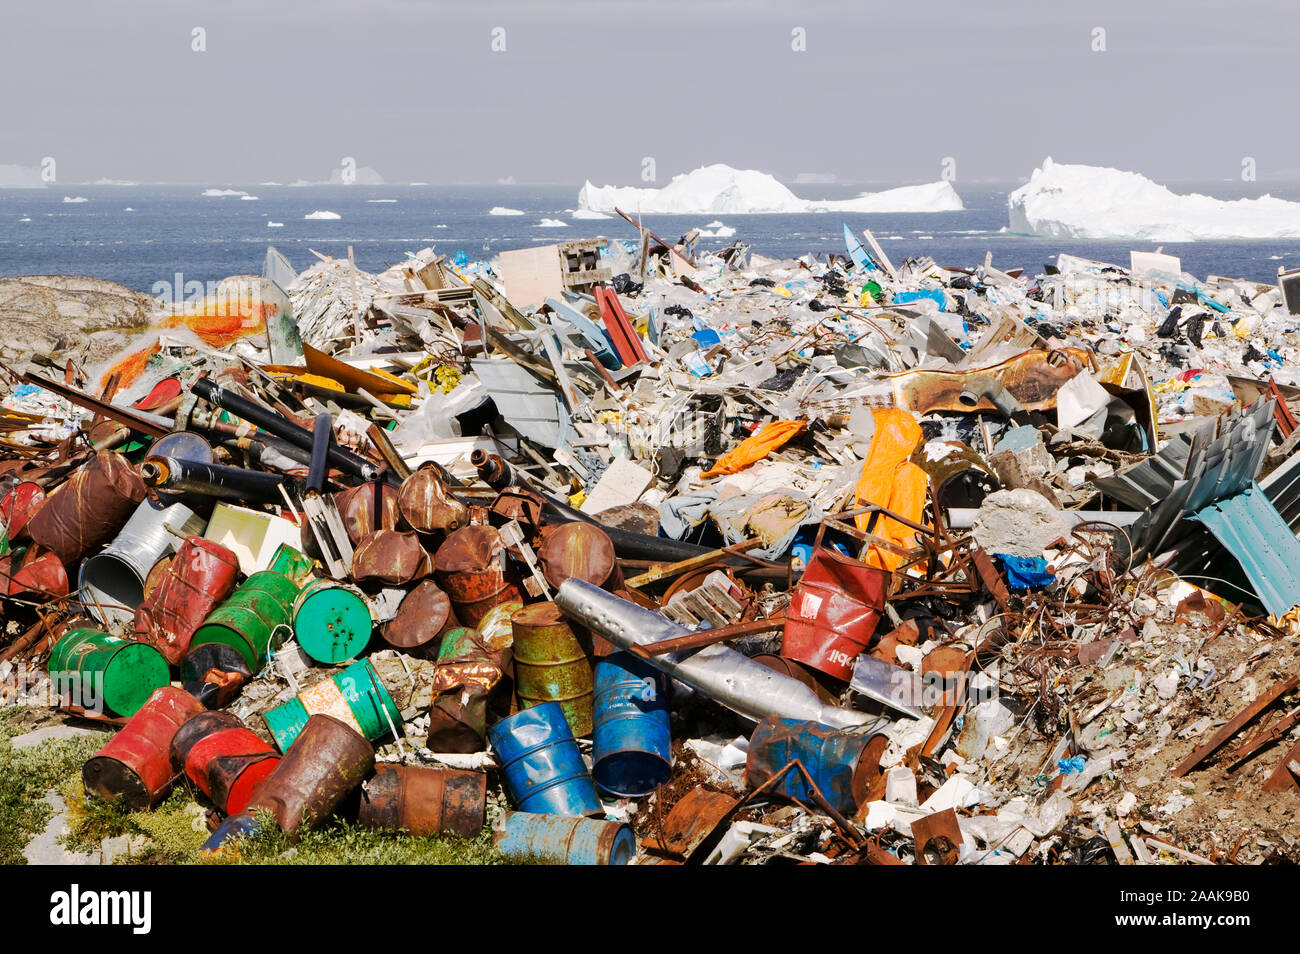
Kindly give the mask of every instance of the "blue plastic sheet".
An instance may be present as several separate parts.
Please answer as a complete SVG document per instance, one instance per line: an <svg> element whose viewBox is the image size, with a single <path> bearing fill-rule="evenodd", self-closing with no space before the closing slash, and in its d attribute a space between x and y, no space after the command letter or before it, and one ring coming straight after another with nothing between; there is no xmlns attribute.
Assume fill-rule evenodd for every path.
<svg viewBox="0 0 1300 954"><path fill-rule="evenodd" d="M1047 561L1040 557L1035 558L1014 556L1007 554L994 554L1002 565L1009 587L1014 590L1028 590L1039 589L1054 581L1055 575L1047 571Z"/></svg>

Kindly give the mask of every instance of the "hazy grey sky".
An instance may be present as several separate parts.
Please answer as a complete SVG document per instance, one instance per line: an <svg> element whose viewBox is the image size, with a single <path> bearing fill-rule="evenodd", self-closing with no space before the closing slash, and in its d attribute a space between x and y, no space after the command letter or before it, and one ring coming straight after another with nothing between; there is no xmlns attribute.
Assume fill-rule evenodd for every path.
<svg viewBox="0 0 1300 954"><path fill-rule="evenodd" d="M1300 174L1295 120L1281 118L1297 99L1300 5L1293 0L1019 0L831 3L820 0L479 0L473 3L430 0L202 0L43 0L6 8L0 40L0 163L36 164L53 155L61 181L116 179L214 184L325 179L345 155L379 171L388 182L535 182L639 184L642 157L655 157L659 181L709 161L762 169L788 180L800 172L831 172L851 182L936 180L944 157L955 158L957 182L1025 177L1045 157L1138 170L1159 180L1239 178L1243 156L1256 159L1260 187L1276 176ZM206 52L191 50L194 27L206 30ZM492 51L494 27L505 28L505 52ZM796 26L806 30L806 51L791 49ZM1105 52L1093 52L1097 27L1105 29Z"/></svg>

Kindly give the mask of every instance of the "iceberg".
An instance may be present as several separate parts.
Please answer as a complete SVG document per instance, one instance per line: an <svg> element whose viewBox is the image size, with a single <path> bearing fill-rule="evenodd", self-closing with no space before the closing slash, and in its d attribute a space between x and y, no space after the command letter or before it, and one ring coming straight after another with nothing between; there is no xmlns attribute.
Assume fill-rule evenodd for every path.
<svg viewBox="0 0 1300 954"><path fill-rule="evenodd" d="M1049 156L1026 183L1008 196L1010 231L1058 238L1095 239L1126 239L1169 242L1228 239L1300 238L1300 204L1266 195L1255 199L1223 200L1200 194L1178 194L1139 174L1105 167L1056 163Z"/></svg>
<svg viewBox="0 0 1300 954"><path fill-rule="evenodd" d="M550 228L567 227L567 223L561 220L552 218L544 218L533 227L540 228Z"/></svg>
<svg viewBox="0 0 1300 954"><path fill-rule="evenodd" d="M568 210L571 218L582 220L587 220L608 219L612 217L605 213L588 209L578 209L576 210Z"/></svg>
<svg viewBox="0 0 1300 954"><path fill-rule="evenodd" d="M204 197L223 197L246 196L248 193L242 190L213 188L207 188L200 194Z"/></svg>
<svg viewBox="0 0 1300 954"><path fill-rule="evenodd" d="M73 204L84 203L89 201L86 197L80 196L64 196L62 200L65 203Z"/></svg>
<svg viewBox="0 0 1300 954"><path fill-rule="evenodd" d="M495 206L489 210L489 215L500 216L509 216L522 215L526 214L524 211L500 206Z"/></svg>
<svg viewBox="0 0 1300 954"><path fill-rule="evenodd" d="M341 218L340 214L326 210L317 210L305 215L303 219L312 220L337 220Z"/></svg>
<svg viewBox="0 0 1300 954"><path fill-rule="evenodd" d="M713 164L674 177L668 185L661 188L604 186L598 187L587 181L579 192L578 210L611 212L616 206L630 213L699 215L830 212L914 212L957 211L963 208L960 198L947 181L862 194L847 200L802 200L771 175L754 170L739 170L723 164Z"/></svg>

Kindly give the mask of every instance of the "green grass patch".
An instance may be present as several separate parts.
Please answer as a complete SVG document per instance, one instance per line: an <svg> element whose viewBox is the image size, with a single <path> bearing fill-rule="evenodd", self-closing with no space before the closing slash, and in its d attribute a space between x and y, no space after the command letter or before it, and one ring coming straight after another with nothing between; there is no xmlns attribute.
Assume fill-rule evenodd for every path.
<svg viewBox="0 0 1300 954"><path fill-rule="evenodd" d="M21 710L11 708L0 711L0 865L19 865L27 863L22 853L32 837L43 830L53 816L52 808L43 800L46 792L71 779L79 779L81 767L102 744L102 739L94 737L49 740L25 749L14 749L10 739L27 731L27 727L16 725L15 717Z"/></svg>

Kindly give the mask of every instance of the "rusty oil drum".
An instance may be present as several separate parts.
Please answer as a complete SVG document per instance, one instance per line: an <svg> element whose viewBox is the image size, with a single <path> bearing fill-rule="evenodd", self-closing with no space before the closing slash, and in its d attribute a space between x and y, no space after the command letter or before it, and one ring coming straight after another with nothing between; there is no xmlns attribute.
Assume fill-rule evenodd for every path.
<svg viewBox="0 0 1300 954"><path fill-rule="evenodd" d="M414 835L446 833L467 837L475 836L484 826L486 803L486 777L485 773L423 767L381 764L376 766L375 775L364 784L358 821L362 826L373 829L404 830Z"/></svg>
<svg viewBox="0 0 1300 954"><path fill-rule="evenodd" d="M359 787L374 768L374 750L368 741L346 724L328 715L316 714L311 716L279 763L261 784L246 807L246 812L251 814L261 809L269 811L282 831L293 833L303 826L310 830L324 822L350 793Z"/></svg>
<svg viewBox="0 0 1300 954"><path fill-rule="evenodd" d="M167 686L156 690L121 730L83 766L82 777L85 791L110 802L120 801L127 809L134 811L146 809L160 800L175 776L171 766L170 747L174 735L185 722L204 711L201 703L185 691Z"/></svg>
<svg viewBox="0 0 1300 954"><path fill-rule="evenodd" d="M521 708L528 708L544 702L558 702L563 708L567 721L575 736L590 735L593 725L593 675L589 660L556 604L551 601L527 606L515 613L511 620L514 642L514 659L516 691Z"/></svg>
<svg viewBox="0 0 1300 954"><path fill-rule="evenodd" d="M259 787L280 763L280 754L247 727L225 727L196 741L190 749L184 765L185 773L213 802L224 814L235 814L244 810Z"/></svg>
<svg viewBox="0 0 1300 954"><path fill-rule="evenodd" d="M380 629L381 638L391 647L422 658L437 657L445 633L459 625L449 598L433 580L424 580L415 586L402 600L393 619L383 624Z"/></svg>
<svg viewBox="0 0 1300 954"><path fill-rule="evenodd" d="M598 819L519 812L506 812L494 828L493 838L495 847L508 857L517 858L533 857L545 863L571 865L626 865L633 859L636 849L635 835L626 823Z"/></svg>
<svg viewBox="0 0 1300 954"><path fill-rule="evenodd" d="M411 527L418 531L426 533L439 532L450 533L465 526L468 520L468 508L452 496L435 468L430 463L422 466L404 480L398 493L398 504L402 516Z"/></svg>
<svg viewBox="0 0 1300 954"><path fill-rule="evenodd" d="M158 649L149 644L123 639L93 628L80 628L69 631L55 645L48 660L48 669L52 683L60 692L73 694L72 702L88 710L94 710L97 704L120 716L132 716L143 706L155 690L170 683L170 671L166 660Z"/></svg>
<svg viewBox="0 0 1300 954"><path fill-rule="evenodd" d="M74 568L84 555L97 551L117 534L146 495L145 484L133 466L121 454L100 450L90 461L74 470L67 480L53 491L26 525L27 534L32 541L53 551L66 568Z"/></svg>
<svg viewBox="0 0 1300 954"><path fill-rule="evenodd" d="M622 586L622 575L617 562L613 544L607 532L592 524L575 521L544 528L542 532L543 539L537 554L548 583L557 589L567 578L575 577L612 591Z"/></svg>
<svg viewBox="0 0 1300 954"><path fill-rule="evenodd" d="M147 594L135 617L137 639L154 644L173 666L178 664L189 648L192 635L214 608L232 592L238 572L237 557L223 545L192 535L182 545L166 567L157 586Z"/></svg>
<svg viewBox="0 0 1300 954"><path fill-rule="evenodd" d="M498 604L523 601L521 591L514 581L507 576L504 548L497 530L487 525L470 525L452 532L437 550L434 562L436 578L453 603L457 617L463 625L479 630L482 619Z"/></svg>
<svg viewBox="0 0 1300 954"><path fill-rule="evenodd" d="M222 643L235 649L254 673L260 670L270 652L277 648L283 637L288 635L292 605L299 591L299 585L288 577L271 570L255 572L220 606L209 615L194 633L190 644L192 648L209 643Z"/></svg>
<svg viewBox="0 0 1300 954"><path fill-rule="evenodd" d="M357 588L325 579L317 579L308 584L297 594L292 609L293 629L299 645L307 655L318 663L337 664L354 658L362 652L369 643L374 624L370 603Z"/></svg>
<svg viewBox="0 0 1300 954"><path fill-rule="evenodd" d="M563 708L556 702L547 702L519 712L499 722L488 731L488 738L501 771L507 793L517 809L523 812L574 816L603 814L603 809L574 737L566 721Z"/></svg>
<svg viewBox="0 0 1300 954"><path fill-rule="evenodd" d="M666 698L668 678L651 664L628 653L618 652L598 662L595 668L595 691L592 776L600 788L617 796L636 797L647 795L671 779L671 738Z"/></svg>
<svg viewBox="0 0 1300 954"><path fill-rule="evenodd" d="M878 761L886 740L881 734L873 736L859 730L832 729L817 722L782 719L769 716L758 725L750 739L746 767L747 783L752 790L767 781L794 759L799 760L829 803L843 814L852 814L865 798L872 777L878 770ZM808 804L814 797L805 777L795 767L787 773L774 791Z"/></svg>

